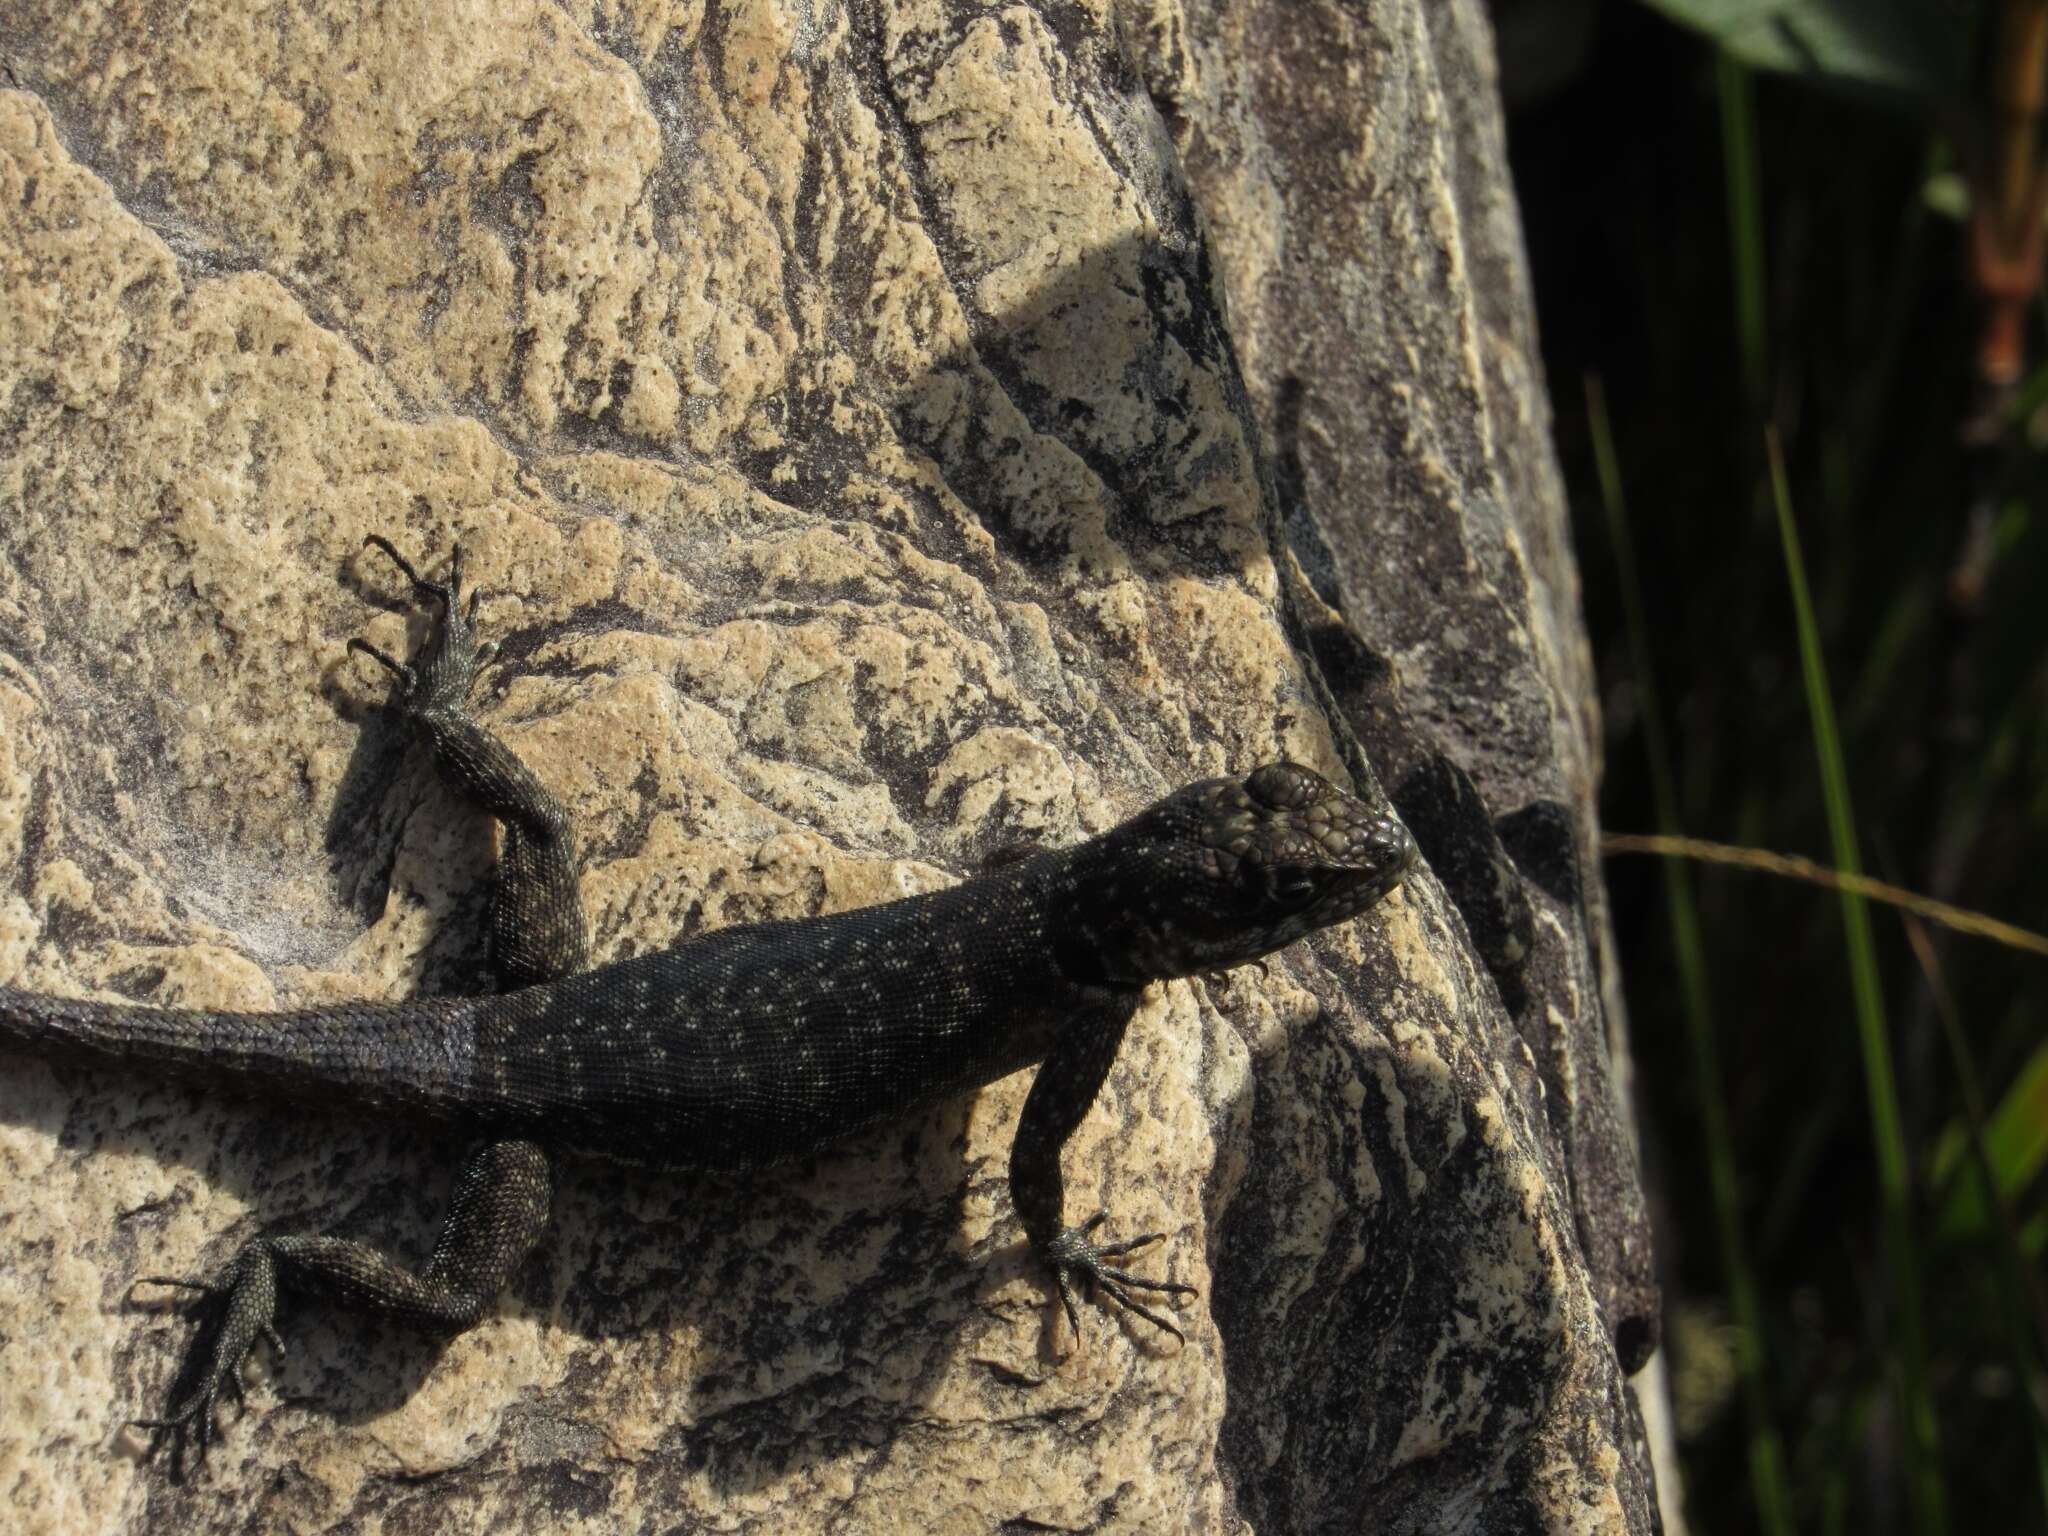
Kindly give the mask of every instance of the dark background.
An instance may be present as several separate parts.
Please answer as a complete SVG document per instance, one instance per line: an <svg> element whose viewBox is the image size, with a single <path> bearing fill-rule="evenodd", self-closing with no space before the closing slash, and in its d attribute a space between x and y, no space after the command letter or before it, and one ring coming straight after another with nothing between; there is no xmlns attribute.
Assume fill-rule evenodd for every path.
<svg viewBox="0 0 2048 1536"><path fill-rule="evenodd" d="M1752 112L1764 347L1746 366L1731 243L1729 103L1713 43L1637 4L1497 4L1512 166L1521 202L1606 718L1606 830L1656 832L1644 704L1653 689L1668 736L1679 828L1691 836L1833 861L1766 458L1764 425L1780 433L1843 745L1864 867L1873 875L2036 930L2048 927L2048 488L2034 420L1984 389L1975 360L1982 317L1961 203L1990 156L1995 27L1972 39L1967 82L1883 93L1814 73L1745 75ZM1757 1296L1762 1426L1780 1441L1788 1511L1799 1530L1916 1529L1900 1461L1901 1296L1885 1260L1872 1126L1836 893L1751 871L1693 866L1712 1030L1740 1195L1738 1228ZM2047 961L1983 939L1934 937L1940 975L1981 1088L1988 1146L2009 1200L2010 1226L1985 1206L1968 1151L1969 1104L1936 998L1896 911L1871 911L1913 1190L1908 1217L1948 1523L1953 1530L2048 1528L2036 1424L2022 1393L2040 1393L2043 1088ZM1699 1531L1774 1529L1750 1469L1758 1418L1745 1403L1729 1245L1716 1221L1698 1059L1690 1042L1663 868L1642 856L1609 859L1667 1293L1667 1340L1691 1519ZM1588 380L1603 393L1621 476L1650 657L1648 677L1631 659L1622 565L1603 508ZM1974 518L1985 555L1975 604L1951 601L1951 581ZM2026 369L2044 353L2039 298L2025 309ZM2005 429L1971 439L1965 425L1987 414Z"/></svg>

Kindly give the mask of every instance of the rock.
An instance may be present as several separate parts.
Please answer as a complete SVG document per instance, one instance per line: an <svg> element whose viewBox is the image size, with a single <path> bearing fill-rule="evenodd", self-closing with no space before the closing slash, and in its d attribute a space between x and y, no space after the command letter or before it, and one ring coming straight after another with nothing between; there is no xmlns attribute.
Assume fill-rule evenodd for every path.
<svg viewBox="0 0 2048 1536"><path fill-rule="evenodd" d="M459 1149L436 1135L11 1058L0 1065L0 1472L21 1530L94 1530L1653 1530L1653 1493L1617 1353L1648 1349L1639 1199L1619 1115L1593 822L1591 694L1476 9L1338 6L783 0L470 8L0 6L0 575L0 978L43 989L242 1006L480 987L490 831L439 787L345 639L404 648L408 619L366 533L436 562L459 540L504 660L485 677L485 713L577 816L599 956L613 958L736 921L846 908L961 877L1006 844L1070 842L1188 779L1286 755L1442 811L1435 875L1257 972L1157 989L1067 1162L1071 1199L1174 1234L1159 1262L1202 1288L1178 1353L1094 1308L1069 1359L1007 1203L1003 1164L1026 1076L805 1165L737 1181L570 1168L552 1236L488 1321L447 1344L304 1306L199 1480L167 1485L120 1421L157 1405L183 1338L124 1305L138 1275L207 1271L262 1228L332 1229L422 1256Z"/></svg>

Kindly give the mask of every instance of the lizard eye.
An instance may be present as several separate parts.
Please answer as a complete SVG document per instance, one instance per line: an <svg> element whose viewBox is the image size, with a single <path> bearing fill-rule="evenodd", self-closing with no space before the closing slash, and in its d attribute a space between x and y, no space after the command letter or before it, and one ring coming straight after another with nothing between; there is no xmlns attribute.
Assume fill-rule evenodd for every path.
<svg viewBox="0 0 2048 1536"><path fill-rule="evenodd" d="M1273 882L1273 894L1281 901L1292 906L1306 905L1314 899L1318 892L1317 883L1307 870L1299 868L1287 868L1276 872Z"/></svg>

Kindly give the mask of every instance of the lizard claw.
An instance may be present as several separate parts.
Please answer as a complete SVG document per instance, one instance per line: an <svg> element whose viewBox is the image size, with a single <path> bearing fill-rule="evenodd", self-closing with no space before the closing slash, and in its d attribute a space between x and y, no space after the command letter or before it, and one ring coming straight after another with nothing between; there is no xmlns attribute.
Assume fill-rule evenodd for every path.
<svg viewBox="0 0 2048 1536"><path fill-rule="evenodd" d="M1117 1262L1163 1240L1166 1234L1156 1231L1117 1243L1097 1243L1091 1235L1106 1220L1107 1212L1098 1212L1079 1227L1066 1227L1047 1245L1043 1255L1053 1269L1060 1299L1078 1345L1080 1334L1076 1281L1085 1279L1096 1296L1104 1296L1185 1344L1185 1334L1173 1321L1138 1297L1141 1291L1176 1297L1196 1295L1196 1287L1183 1283L1149 1278L1130 1271Z"/></svg>
<svg viewBox="0 0 2048 1536"><path fill-rule="evenodd" d="M1203 980L1213 989L1220 991L1230 987L1232 970L1228 967L1205 971L1200 974ZM1257 958L1243 963L1243 965L1256 969L1262 979L1270 978L1271 969L1263 958Z"/></svg>

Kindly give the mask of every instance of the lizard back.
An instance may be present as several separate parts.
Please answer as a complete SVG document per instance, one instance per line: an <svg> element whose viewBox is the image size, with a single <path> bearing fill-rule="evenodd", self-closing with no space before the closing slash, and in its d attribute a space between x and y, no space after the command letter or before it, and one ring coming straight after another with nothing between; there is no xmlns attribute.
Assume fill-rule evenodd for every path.
<svg viewBox="0 0 2048 1536"><path fill-rule="evenodd" d="M1086 1002L1085 990L1063 980L1050 956L1042 884L1022 870L982 877L963 886L837 914L733 927L539 989L476 1000L475 1055L464 1098L494 1124L522 1126L555 1145L656 1166L731 1169L802 1154L919 1105L986 1083L1042 1058L1060 1018Z"/></svg>

